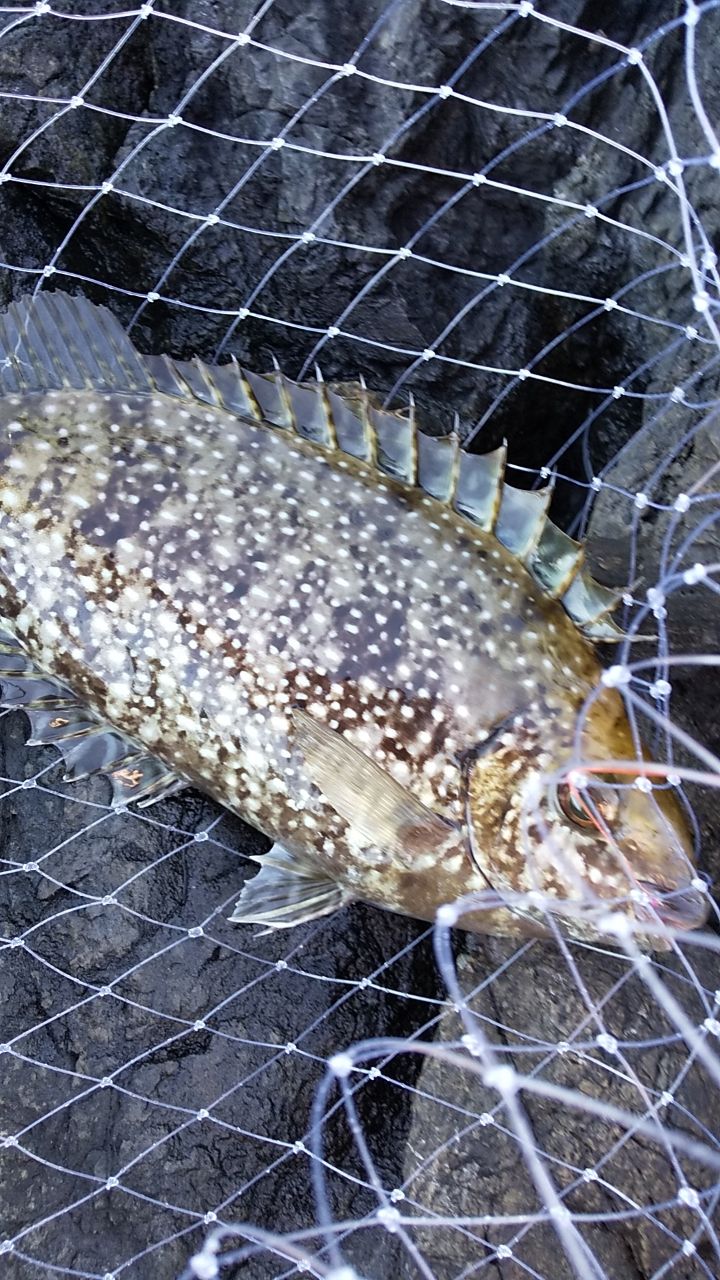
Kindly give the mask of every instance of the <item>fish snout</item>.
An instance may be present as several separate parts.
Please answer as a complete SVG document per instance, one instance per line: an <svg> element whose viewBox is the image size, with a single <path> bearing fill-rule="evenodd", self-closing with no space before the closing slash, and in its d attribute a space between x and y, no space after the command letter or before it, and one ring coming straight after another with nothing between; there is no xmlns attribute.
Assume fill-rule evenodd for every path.
<svg viewBox="0 0 720 1280"><path fill-rule="evenodd" d="M639 916L644 920L657 919L669 927L679 930L687 931L702 927L707 921L711 906L709 894L688 883L679 885L674 888L648 881L638 881L638 887L646 894L649 901L646 907L636 907Z"/></svg>

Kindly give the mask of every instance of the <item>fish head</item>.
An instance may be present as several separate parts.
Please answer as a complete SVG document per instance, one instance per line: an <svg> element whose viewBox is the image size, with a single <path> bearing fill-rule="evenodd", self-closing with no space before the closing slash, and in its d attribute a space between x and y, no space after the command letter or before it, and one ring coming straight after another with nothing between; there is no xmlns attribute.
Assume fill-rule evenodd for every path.
<svg viewBox="0 0 720 1280"><path fill-rule="evenodd" d="M710 900L696 876L693 843L685 816L674 790L662 775L655 776L638 751L621 696L616 689L603 689L578 721L578 709L562 708L550 719L517 714L474 758L466 772L466 824L472 858L490 885L530 921L547 920L548 909L562 934L585 940L617 940L617 930L630 929L638 945L646 949L668 950L673 932L699 928L707 921Z"/></svg>

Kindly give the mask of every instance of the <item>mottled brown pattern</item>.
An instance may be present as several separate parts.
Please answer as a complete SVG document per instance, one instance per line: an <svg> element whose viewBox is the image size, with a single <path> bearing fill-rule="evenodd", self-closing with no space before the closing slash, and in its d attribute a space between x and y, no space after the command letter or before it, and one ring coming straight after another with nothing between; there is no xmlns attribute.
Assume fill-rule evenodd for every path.
<svg viewBox="0 0 720 1280"><path fill-rule="evenodd" d="M104 719L297 854L313 857L323 874L342 883L348 894L430 919L442 903L488 886L513 893L539 889L560 899L624 898L638 880L673 889L691 877L680 817L658 824L652 798L635 791L621 807L633 823L617 822L614 847L596 831L578 831L559 810L543 780L570 759L577 711L600 675L595 655L558 604L545 598L523 567L494 538L421 491L288 432L166 395L66 391L6 396L0 403L0 601L23 647L42 670L56 674ZM358 837L309 777L293 733L296 706L372 760L414 798L452 825L443 848L415 851L414 834L402 859ZM539 912L500 907L466 917L469 927L498 932L537 932ZM591 747L596 758L618 754L618 727L610 720ZM567 917L564 929L593 937L596 924Z"/></svg>

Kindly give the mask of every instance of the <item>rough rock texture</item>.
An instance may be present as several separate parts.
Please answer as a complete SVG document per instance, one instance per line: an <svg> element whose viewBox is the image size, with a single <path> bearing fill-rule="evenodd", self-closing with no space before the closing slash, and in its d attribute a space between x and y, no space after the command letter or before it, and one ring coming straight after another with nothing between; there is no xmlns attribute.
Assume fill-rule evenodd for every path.
<svg viewBox="0 0 720 1280"><path fill-rule="evenodd" d="M274 355L293 377L317 357L327 376L356 376L403 399L411 388L429 422L484 421L481 448L508 437L514 462L534 468L561 453L560 471L583 480L602 471L608 482L670 503L717 457L717 430L710 422L669 452L703 415L668 403L666 392L713 360L713 349L683 332L694 321L691 277L671 249L683 247L677 199L648 166L669 159L656 107L637 66L616 71L617 51L518 14L418 0L353 5L325 0L275 0L257 20L254 45L237 46L213 33L243 31L256 8L245 0L180 0L165 9L178 19L71 21L71 16L114 14L116 5L67 0L50 14L0 22L0 162L13 179L0 185L0 304L27 291L49 263L56 282L113 305L143 349L209 357L219 350L264 369ZM53 1276L49 1264L96 1276L171 1280L201 1239L206 1211L284 1231L314 1222L307 1155L291 1146L306 1133L313 1096L328 1055L368 1035L411 1035L434 1017L443 988L420 926L360 907L292 937L258 939L225 920L260 838L198 796L184 795L143 816L108 816L103 782L63 786L52 754L25 749L22 717L3 719L0 810L2 937L27 941L0 954L4 1041L0 1126L9 1135L38 1122L0 1156L0 1235L32 1229L1 1262L8 1280ZM536 1203L513 1144L497 1126L473 1123L493 1099L471 1074L404 1057L391 1074L423 1093L378 1080L357 1094L361 1123L387 1189L407 1178L407 1195L439 1214L531 1213ZM582 1008L575 982L554 947L534 945L473 1002L497 1040L553 1046L571 1033ZM504 1260L492 1251L510 1235L451 1230L415 1236L437 1277L456 1276L485 1258L492 1276L570 1277L551 1229L534 1226ZM610 495L595 508L593 553L610 579L656 582L663 524L651 508L632 536L630 503ZM591 0L547 0L545 13L634 47L682 11L679 0L606 6ZM643 1216L586 1230L608 1276L652 1277L678 1244ZM615 1137L580 1112L569 1116L536 1098L528 1106L542 1147L578 1169L594 1165ZM684 83L681 30L647 48L681 156L707 154ZM644 1205L675 1197L669 1163L652 1146L634 1138L613 1155L608 1180ZM713 650L718 625L713 596L693 588L670 604L671 652ZM629 1041L662 1035L662 1016L635 978L621 987L605 1015ZM551 1055L550 1076L634 1106L638 1098L586 1052ZM398 1240L378 1228L352 1237L347 1252L368 1275L419 1274ZM689 668L676 675L673 715L716 749L706 714L707 690ZM699 26L697 72L710 118L718 119L717 12ZM461 961L461 987L469 992L513 953L498 940L468 944ZM700 164L685 171L692 202L711 235L717 231L717 173ZM665 1088L688 1055L672 1046L635 1053L635 1071ZM329 1172L336 1217L358 1218L378 1201L355 1181ZM353 1139L340 1117L326 1126L326 1157L347 1175L363 1175ZM617 958L575 955L597 1001L625 969ZM708 1085L693 1067L676 1097L716 1133ZM506 114L411 87L446 84L466 59L458 91L522 111ZM548 380L515 379L411 355L433 346L452 359L509 370L531 367ZM573 1210L617 1209L617 1195L583 1183L569 1200ZM675 1265L676 1280L711 1275L716 1255ZM339 65L354 60L376 80L333 75L304 59ZM587 490L558 488L558 516L578 513ZM575 386L613 388L637 370L628 395L608 402ZM718 560L713 525L688 553L690 560ZM704 403L717 396L712 363L687 397ZM453 1043L462 1029L451 1011L427 1034ZM575 210L507 191L494 182L578 202ZM355 166L337 156L383 153L405 163ZM711 955L691 953L703 985L718 985ZM266 1257L242 1275L283 1274L286 1264ZM697 797L708 849L715 812L704 794ZM471 1113L468 1135L448 1146L460 1109ZM682 1237L689 1223L673 1208L661 1219ZM568 114L584 132L523 111ZM533 289L488 281L499 272L515 275ZM431 169L489 176L477 185ZM594 305L619 293L628 312ZM45 767L41 788L17 787ZM252 144L284 135L277 151ZM357 337L325 338L332 324ZM392 961L369 987L356 984ZM119 1171L121 1186L95 1191ZM462 306L464 319L437 341ZM611 149L598 132L632 150Z"/></svg>
<svg viewBox="0 0 720 1280"><path fill-rule="evenodd" d="M533 1267L540 1275L572 1280L576 1273L562 1252L552 1221L512 1222L512 1215L537 1214L540 1200L497 1092L483 1084L479 1062L465 1054L460 1038L478 1025L497 1056L491 1060L578 1092L580 1105L573 1106L531 1094L522 1097L534 1138L568 1210L588 1218L579 1222L580 1235L605 1275L631 1280L657 1275L673 1259L671 1274L686 1280L699 1280L715 1267L715 1248L696 1234L697 1215L677 1203L678 1173L667 1150L647 1138L586 1112L581 1105L584 1098L609 1103L639 1115L645 1115L649 1097L668 1089L675 1100L657 1112L664 1125L701 1139L716 1130L715 1086L692 1057L639 978L628 975L631 965L615 956L571 954L584 981L584 991L555 947L536 945L472 998L489 972L512 960L513 950L502 940L474 940L458 964L459 985L476 1020L450 1012L442 1019L435 1042L459 1049L469 1064L463 1069L435 1059L425 1064L417 1083L426 1093L415 1107L407 1143L405 1191L415 1204L410 1217L425 1210L450 1218L510 1217L510 1222L413 1230L413 1236L439 1280L458 1274L471 1255L490 1263L489 1274L517 1280ZM688 984L681 965L671 962L665 983L697 1026L707 1012ZM686 949L699 984L711 990L717 979L717 957ZM678 1161L690 1186L712 1188L717 1175L684 1156ZM618 1054L594 1043L597 1034L614 1034L620 1046ZM697 1241L697 1255L685 1258L681 1251L684 1240ZM399 1268L404 1277L418 1274L406 1257ZM654 1213L626 1211L653 1204ZM593 1005L602 1012L597 1022L590 1013Z"/></svg>
<svg viewBox="0 0 720 1280"><path fill-rule="evenodd" d="M22 1134L17 1146L0 1151L0 1192L4 1238L65 1209L60 1224L30 1230L18 1245L18 1254L103 1275L156 1242L193 1227L210 1208L226 1221L251 1221L283 1232L313 1223L306 1154L292 1145L306 1137L312 1100L328 1055L367 1034L406 1035L429 1019L436 985L428 942L415 946L421 927L359 906L331 920L287 935L262 938L228 924L229 909L250 866L245 855L266 849L262 838L194 792L151 809L145 818L107 813L105 783L59 785L54 750L25 748L22 717L6 719L0 774L14 780L0 800L0 827L5 874L1 882L2 936L26 941L1 953L0 975L5 1051L0 1119L2 1134ZM410 1121L402 1091L389 1085L358 1100L360 1119L372 1131L394 1133L383 1162L390 1185L401 1177L401 1136ZM130 1276L176 1276L199 1237L196 1231L129 1267ZM351 1144L345 1131L330 1123L326 1137L331 1160L352 1169ZM350 1217L360 1207L358 1189L338 1184L338 1203ZM5 1275L50 1275L44 1268L4 1258ZM17 786L46 766L36 789ZM11 872L9 863L31 862L42 869ZM117 1175L124 1191L99 1185Z"/></svg>

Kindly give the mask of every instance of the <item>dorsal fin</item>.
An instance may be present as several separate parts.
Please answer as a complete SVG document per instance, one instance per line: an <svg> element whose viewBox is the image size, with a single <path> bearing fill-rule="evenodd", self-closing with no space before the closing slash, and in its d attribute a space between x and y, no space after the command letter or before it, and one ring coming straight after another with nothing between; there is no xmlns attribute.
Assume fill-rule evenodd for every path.
<svg viewBox="0 0 720 1280"><path fill-rule="evenodd" d="M364 383L354 384L340 384L336 387L328 386L326 391L331 418L334 424L337 447L342 451L358 459L372 463L375 457L374 436L368 414L368 396Z"/></svg>
<svg viewBox="0 0 720 1280"><path fill-rule="evenodd" d="M434 436L418 431L417 447L418 459L418 481L420 488L441 502L450 502L456 489L460 460L460 447L459 436L454 432L446 435Z"/></svg>
<svg viewBox="0 0 720 1280"><path fill-rule="evenodd" d="M479 528L494 535L524 565L545 593L560 600L581 631L593 639L615 639L622 635L609 616L617 601L615 593L595 582L582 568L583 549L547 518L552 486L532 491L515 488L505 481L506 446L482 456L462 450L457 432L433 437L418 428L413 404L401 411L387 410L360 379L357 383L293 382L277 368L266 374L244 370L234 359L223 366L139 355L112 312L83 298L59 293L43 293L14 303L0 320L0 350L8 353L0 365L0 393L71 389L162 393L221 407L240 417L292 432L323 450L343 453L406 486L416 486Z"/></svg>
<svg viewBox="0 0 720 1280"><path fill-rule="evenodd" d="M597 582L585 571L576 574L561 599L567 612L584 632L593 638L611 640L622 636L622 632L613 622L610 616L622 595Z"/></svg>
<svg viewBox="0 0 720 1280"><path fill-rule="evenodd" d="M296 383L284 378L284 387L289 405L294 427L302 437L327 448L338 447L324 391L324 385L320 379L306 383Z"/></svg>
<svg viewBox="0 0 720 1280"><path fill-rule="evenodd" d="M506 445L481 456L463 451L457 432L434 437L419 428L413 406L397 412L381 408L364 384L295 383L276 370L266 375L251 374L235 365L212 367L193 361L191 377L185 377L185 364L162 357L163 369L174 367L186 380L187 390L179 380L172 394L198 394L195 390L199 371L225 408L297 433L326 449L339 450L408 485L417 485L435 499L448 505L473 524L495 536L525 566L546 595L559 600L582 632L591 639L616 640L625 636L609 616L621 597L610 589L595 582L583 568L584 549L546 516L553 493L552 483L538 490L522 490L505 481ZM207 390L199 398L212 401ZM169 391L167 382L157 388ZM154 370L155 359L147 364Z"/></svg>
<svg viewBox="0 0 720 1280"><path fill-rule="evenodd" d="M460 451L452 501L456 510L487 532L495 531L503 502L504 478L507 450L504 443L500 448L483 456Z"/></svg>
<svg viewBox="0 0 720 1280"><path fill-rule="evenodd" d="M494 527L494 531L499 540L526 565L537 547L544 529L548 509L552 494L552 485L540 489L528 491L517 488L505 483L502 488L499 512Z"/></svg>
<svg viewBox="0 0 720 1280"><path fill-rule="evenodd" d="M527 566L537 582L551 598L561 598L581 568L584 560L584 550L582 545L573 539L550 520L546 518L540 538L527 560Z"/></svg>

